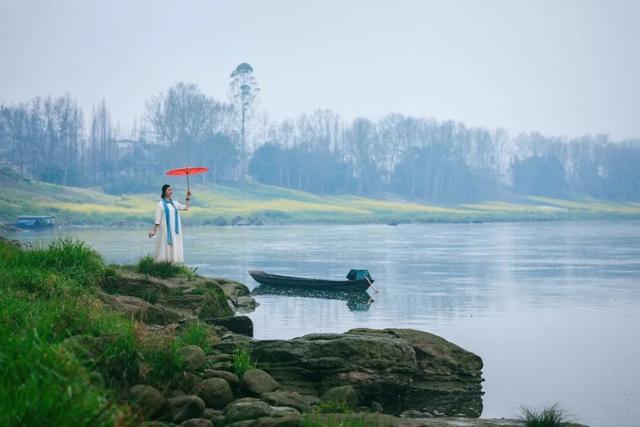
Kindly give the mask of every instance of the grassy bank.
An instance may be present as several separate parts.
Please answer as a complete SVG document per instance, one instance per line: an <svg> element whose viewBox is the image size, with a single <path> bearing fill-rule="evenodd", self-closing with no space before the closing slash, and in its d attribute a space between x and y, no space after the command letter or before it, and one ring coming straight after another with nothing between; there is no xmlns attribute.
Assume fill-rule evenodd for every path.
<svg viewBox="0 0 640 427"><path fill-rule="evenodd" d="M346 223L437 222L502 221L582 219L640 218L640 203L613 203L594 200L571 200L531 197L514 202L495 201L447 206L414 203L402 201L382 200L347 195L339 196L321 196L283 188L256 184L244 184L233 187L225 186L193 187L193 205L187 220L192 224L231 224L236 217L257 218L263 223ZM66 187L27 180L5 170L0 172L0 220L11 224L19 214L56 215L60 224L93 224L114 225L128 223L150 223L153 217L158 194L109 195L95 189ZM185 190L178 181L175 191L181 199Z"/></svg>
<svg viewBox="0 0 640 427"><path fill-rule="evenodd" d="M137 425L142 422L135 410L117 399L127 387L143 381L161 387L183 368L179 349L190 344L201 344L203 334L202 327L196 323L172 335L152 335L144 326L105 306L96 296L100 286L114 279L114 270L104 264L100 256L83 243L66 240L53 242L49 247L25 251L0 239L0 351L0 426L34 425L112 426L117 425Z"/></svg>

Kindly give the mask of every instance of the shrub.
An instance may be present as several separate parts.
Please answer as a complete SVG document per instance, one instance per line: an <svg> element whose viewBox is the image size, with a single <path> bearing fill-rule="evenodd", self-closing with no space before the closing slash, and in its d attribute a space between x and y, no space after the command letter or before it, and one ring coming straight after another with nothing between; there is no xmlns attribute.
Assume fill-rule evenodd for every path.
<svg viewBox="0 0 640 427"><path fill-rule="evenodd" d="M242 348L234 351L232 361L234 373L239 377L242 377L247 370L257 367L252 359L249 350Z"/></svg>
<svg viewBox="0 0 640 427"><path fill-rule="evenodd" d="M213 335L210 327L203 323L195 322L190 324L181 331L177 339L178 344L180 348L189 345L197 345L206 353L211 352L213 345Z"/></svg>
<svg viewBox="0 0 640 427"><path fill-rule="evenodd" d="M524 422L526 427L559 427L567 425L569 421L568 418L563 410L559 408L557 403L549 407L539 410L532 409L522 406L522 413L519 419L520 421Z"/></svg>

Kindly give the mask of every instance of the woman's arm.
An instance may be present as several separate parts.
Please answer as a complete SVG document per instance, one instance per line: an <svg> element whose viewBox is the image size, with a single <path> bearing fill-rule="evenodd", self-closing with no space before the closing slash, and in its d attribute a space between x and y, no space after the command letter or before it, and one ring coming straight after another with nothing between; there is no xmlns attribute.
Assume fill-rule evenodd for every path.
<svg viewBox="0 0 640 427"><path fill-rule="evenodd" d="M156 233L160 225L162 216L162 207L160 203L156 206L156 210L153 228L150 230L148 234L149 238L153 237Z"/></svg>
<svg viewBox="0 0 640 427"><path fill-rule="evenodd" d="M150 230L148 234L149 238L153 237L156 233L158 228L159 228L159 224L154 224L153 228Z"/></svg>
<svg viewBox="0 0 640 427"><path fill-rule="evenodd" d="M187 190L185 201L185 206L183 210L187 211L188 209L189 211L191 195L190 189L188 192Z"/></svg>

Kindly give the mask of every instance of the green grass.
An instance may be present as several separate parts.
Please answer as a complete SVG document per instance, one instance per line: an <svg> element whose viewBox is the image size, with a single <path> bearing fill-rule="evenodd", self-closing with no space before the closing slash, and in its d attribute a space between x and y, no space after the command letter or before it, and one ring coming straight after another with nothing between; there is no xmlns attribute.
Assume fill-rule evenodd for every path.
<svg viewBox="0 0 640 427"><path fill-rule="evenodd" d="M213 345L213 335L210 327L204 323L198 322L193 322L181 331L177 339L180 347L183 347L189 345L198 345L205 353L209 353L212 349Z"/></svg>
<svg viewBox="0 0 640 427"><path fill-rule="evenodd" d="M363 415L347 415L349 416L331 414L323 416L319 416L314 414L305 414L302 418L300 423L301 427L384 427L382 424L374 422L373 420L368 419Z"/></svg>
<svg viewBox="0 0 640 427"><path fill-rule="evenodd" d="M241 378L247 370L257 367L255 363L251 358L251 354L249 350L241 348L234 351L232 361L232 365L234 372L237 376Z"/></svg>
<svg viewBox="0 0 640 427"><path fill-rule="evenodd" d="M322 196L284 188L253 183L243 183L234 186L214 185L208 187L194 185L192 208L182 216L185 224L208 224L221 219L229 223L236 216L260 218L264 223L344 223L435 222L502 221L584 219L640 218L640 204L606 202L588 199L580 200L567 200L538 197L530 197L514 202L496 200L479 203L455 205L442 205L392 200L381 200L350 195ZM96 225L151 224L158 198L157 194L131 194L118 196L110 195L96 189L67 187L26 180L0 168L0 185L4 186L0 199L0 221L13 222L16 216L22 214L55 214L59 224L91 224ZM180 199L186 190L177 181L175 190Z"/></svg>
<svg viewBox="0 0 640 427"><path fill-rule="evenodd" d="M0 238L0 368L0 426L40 425L55 426L90 426L139 425L140 421L130 407L118 402L123 390L137 383L144 382L162 388L183 368L179 350L185 345L196 344L207 347L206 332L200 324L191 325L178 335L158 334L105 306L96 296L97 287L115 279L114 268L105 266L100 256L84 243L71 240L56 240L48 246L23 251Z"/></svg>
<svg viewBox="0 0 640 427"><path fill-rule="evenodd" d="M522 413L518 420L523 421L526 427L560 427L565 426L569 423L569 419L563 410L559 408L558 404L551 405L552 406L538 410L525 407L522 407Z"/></svg>
<svg viewBox="0 0 640 427"><path fill-rule="evenodd" d="M190 268L181 264L174 264L167 262L155 262L152 256L143 256L138 262L135 267L135 271L139 273L161 278L182 277L192 281L196 276L197 268Z"/></svg>

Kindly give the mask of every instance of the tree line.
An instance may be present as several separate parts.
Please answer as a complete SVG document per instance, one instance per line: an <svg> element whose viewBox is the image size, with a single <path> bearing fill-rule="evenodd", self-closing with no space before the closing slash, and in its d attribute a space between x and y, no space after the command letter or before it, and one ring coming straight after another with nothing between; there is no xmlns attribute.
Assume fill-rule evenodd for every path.
<svg viewBox="0 0 640 427"><path fill-rule="evenodd" d="M88 125L83 111L71 96L36 98L21 104L0 106L0 163L38 180L74 186L98 186L111 193L150 191L161 183L165 169L187 165L206 165L211 171L198 179L203 183L234 183L248 180L321 194L353 194L376 197L399 196L406 199L450 203L511 198L532 195L555 197L591 197L606 200L640 200L640 139L613 141L606 135L587 135L573 139L545 136L536 132L510 136L506 131L467 127L463 124L393 113L376 120L361 118L346 120L330 110L318 110L278 122L270 121L258 108L259 87L252 66L243 62L230 75L229 96L226 102L207 95L194 84L180 83L148 100L143 120L125 138L113 123L105 101L92 109Z"/></svg>

